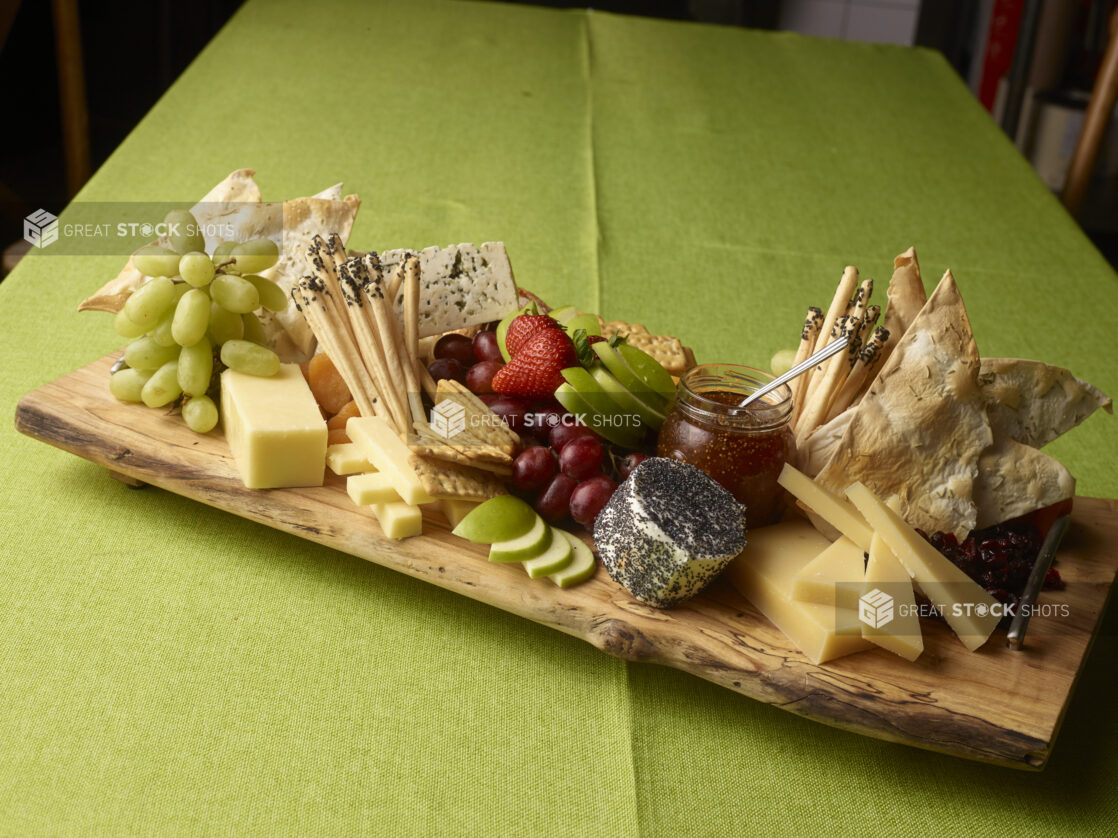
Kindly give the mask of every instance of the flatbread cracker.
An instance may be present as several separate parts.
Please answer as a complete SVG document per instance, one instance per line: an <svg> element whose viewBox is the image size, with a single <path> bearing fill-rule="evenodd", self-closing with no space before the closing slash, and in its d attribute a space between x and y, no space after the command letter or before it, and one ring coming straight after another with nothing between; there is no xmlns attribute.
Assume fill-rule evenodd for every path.
<svg viewBox="0 0 1118 838"><path fill-rule="evenodd" d="M435 499L486 500L506 493L502 480L497 476L475 468L414 455L408 460L424 489Z"/></svg>
<svg viewBox="0 0 1118 838"><path fill-rule="evenodd" d="M1079 424L1099 408L1112 413L1112 400L1096 387L1075 377L1069 370L1032 360L996 358L982 358L978 379L994 433L1035 448L1040 448Z"/></svg>
<svg viewBox="0 0 1118 838"><path fill-rule="evenodd" d="M1055 459L1034 448L1006 437L997 437L994 445L981 455L978 462L978 473L974 487L974 498L977 508L976 528L985 528L1073 497L1076 481L1067 469Z"/></svg>
<svg viewBox="0 0 1118 838"><path fill-rule="evenodd" d="M975 526L978 512L972 496L980 454L992 444L993 437L978 384L979 356L966 312L954 279L948 270L853 414L833 456L817 477L819 484L841 495L854 481L861 481L886 502L896 499L900 504L899 514L911 525L927 532L950 531L962 540Z"/></svg>

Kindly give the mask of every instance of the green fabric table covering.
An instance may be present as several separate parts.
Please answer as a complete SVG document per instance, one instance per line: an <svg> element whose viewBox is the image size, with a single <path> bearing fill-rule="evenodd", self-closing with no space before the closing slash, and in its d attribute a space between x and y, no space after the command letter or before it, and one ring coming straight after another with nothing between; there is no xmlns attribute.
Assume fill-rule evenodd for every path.
<svg viewBox="0 0 1118 838"><path fill-rule="evenodd" d="M0 835L788 835L1114 834L1118 829L1118 723L1114 709L1115 618L1106 619L1046 771L1030 776L831 730L663 667L622 663L577 640L370 564L156 490L130 491L93 465L15 433L10 422L0 437L4 474L0 486ZM364 199L351 242L362 249L505 240L520 283L546 297L683 336L701 359L764 364L776 349L793 345L806 304L826 305L844 264L886 280L894 255L915 244L928 287L950 266L966 299L982 354L1044 358L1117 394L1118 279L937 53L600 14L475 3L252 2L247 3L81 192L80 201L193 200L235 167L255 167L266 200L308 194L341 179ZM120 257L55 257L27 258L0 287L0 385L10 418L20 395L117 347L108 316L75 313L75 303L119 269ZM1115 423L1100 415L1049 447L1078 476L1080 494L1117 497Z"/></svg>

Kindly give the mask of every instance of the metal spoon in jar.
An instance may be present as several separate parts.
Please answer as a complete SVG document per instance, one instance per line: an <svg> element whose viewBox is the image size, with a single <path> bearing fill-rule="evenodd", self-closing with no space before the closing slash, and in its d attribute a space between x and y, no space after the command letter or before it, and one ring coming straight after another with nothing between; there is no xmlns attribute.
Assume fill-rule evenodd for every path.
<svg viewBox="0 0 1118 838"><path fill-rule="evenodd" d="M849 336L844 335L836 339L785 373L759 389L742 401L737 407L745 407L785 383L795 378L814 366L846 348L849 342Z"/></svg>

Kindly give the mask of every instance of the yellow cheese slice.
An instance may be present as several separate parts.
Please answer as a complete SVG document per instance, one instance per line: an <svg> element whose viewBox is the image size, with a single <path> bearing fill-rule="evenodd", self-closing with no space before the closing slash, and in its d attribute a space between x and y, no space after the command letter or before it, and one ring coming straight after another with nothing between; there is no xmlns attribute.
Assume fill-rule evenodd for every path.
<svg viewBox="0 0 1118 838"><path fill-rule="evenodd" d="M976 583L925 540L894 511L873 494L863 483L856 482L847 489L847 494L871 525L897 557L924 594L938 610L968 650L974 651L984 644L997 626L1001 616L1000 605Z"/></svg>
<svg viewBox="0 0 1118 838"><path fill-rule="evenodd" d="M423 487L408 461L413 454L382 417L353 417L348 420L346 427L347 434L376 469L387 474L398 495L404 502L415 505L434 501Z"/></svg>
<svg viewBox="0 0 1118 838"><path fill-rule="evenodd" d="M418 507L401 501L393 501L385 503L373 503L371 508L386 536L392 539L401 539L418 535L422 533L422 512Z"/></svg>
<svg viewBox="0 0 1118 838"><path fill-rule="evenodd" d="M778 478L778 483L865 552L869 551L872 534L872 529L858 510L848 501L823 488L810 478L789 464L785 464Z"/></svg>
<svg viewBox="0 0 1118 838"><path fill-rule="evenodd" d="M373 472L362 474L350 475L347 480L347 492L355 504L362 506L378 503L387 503L401 500L388 474L384 472Z"/></svg>
<svg viewBox="0 0 1118 838"><path fill-rule="evenodd" d="M911 578L906 570L878 533L874 533L866 566L860 603L861 628L863 637L873 643L910 661L916 661L924 647Z"/></svg>
<svg viewBox="0 0 1118 838"><path fill-rule="evenodd" d="M345 476L352 474L372 472L376 470L356 445L352 443L328 445L326 452L326 464L336 475Z"/></svg>
<svg viewBox="0 0 1118 838"><path fill-rule="evenodd" d="M285 364L275 375L268 377L252 376L228 368L221 375L221 408L224 433L244 485L251 489L314 486L322 486L328 431L320 410L297 364Z"/></svg>
<svg viewBox="0 0 1118 838"><path fill-rule="evenodd" d="M856 611L811 603L797 602L792 597L792 586L799 572L829 544L807 521L786 522L750 531L748 547L729 564L725 572L731 584L786 635L813 663L819 663L869 648L870 644L862 638Z"/></svg>
<svg viewBox="0 0 1118 838"><path fill-rule="evenodd" d="M465 500L451 499L441 499L439 502L442 511L452 529L458 525L467 514L479 505L479 502Z"/></svg>
<svg viewBox="0 0 1118 838"><path fill-rule="evenodd" d="M792 592L794 600L830 606L838 605L848 609L857 609L865 563L863 550L843 535L807 564L794 579Z"/></svg>

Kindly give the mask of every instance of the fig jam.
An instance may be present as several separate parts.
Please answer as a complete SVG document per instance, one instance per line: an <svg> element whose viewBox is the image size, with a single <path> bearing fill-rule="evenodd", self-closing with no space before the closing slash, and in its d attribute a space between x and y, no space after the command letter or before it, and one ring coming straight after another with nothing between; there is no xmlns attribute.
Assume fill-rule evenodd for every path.
<svg viewBox="0 0 1118 838"><path fill-rule="evenodd" d="M744 408L738 407L742 401L772 379L767 374L751 368L726 364L707 364L690 369L679 382L676 400L660 431L656 454L690 463L704 471L729 491L746 509L746 517L750 528L776 522L783 510L783 491L776 481L791 451L792 434L788 424L792 403L789 387L783 386Z"/></svg>

